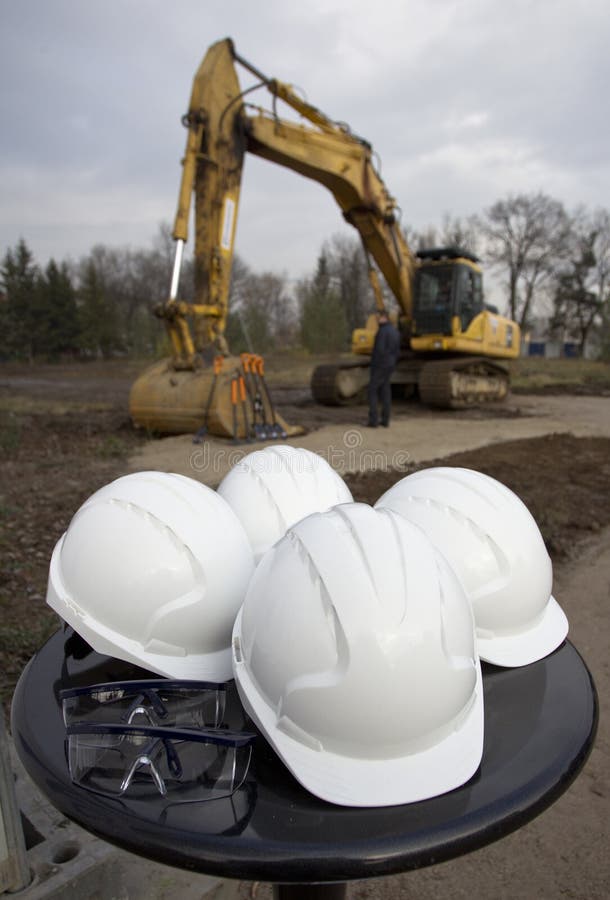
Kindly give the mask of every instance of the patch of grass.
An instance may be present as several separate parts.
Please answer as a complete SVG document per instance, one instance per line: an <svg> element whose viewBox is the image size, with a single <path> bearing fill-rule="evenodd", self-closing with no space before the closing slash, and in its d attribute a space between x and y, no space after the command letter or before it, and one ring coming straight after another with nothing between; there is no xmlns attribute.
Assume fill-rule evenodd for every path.
<svg viewBox="0 0 610 900"><path fill-rule="evenodd" d="M38 361L33 363L13 361L0 363L0 372L4 375L25 378L43 378L51 382L55 380L69 380L80 381L84 378L102 377L106 379L119 379L135 377L143 366L150 364L152 358L135 356L128 358L89 360L72 360L61 362L46 362Z"/></svg>
<svg viewBox="0 0 610 900"><path fill-rule="evenodd" d="M267 379L270 385L278 385L296 387L308 387L310 383L312 372L319 365L327 364L344 360L355 360L354 354L348 353L322 354L312 354L302 350L292 350L284 353L276 351L265 356L265 371Z"/></svg>
<svg viewBox="0 0 610 900"><path fill-rule="evenodd" d="M14 511L12 507L4 501L2 497L0 497L0 520L10 518L13 514Z"/></svg>
<svg viewBox="0 0 610 900"><path fill-rule="evenodd" d="M24 597L23 603L24 609L28 605L28 626L16 622L9 609L0 626L0 668L4 676L0 682L0 701L8 718L12 696L16 683L26 664L60 625L59 617L48 607L39 601L32 606L32 601Z"/></svg>
<svg viewBox="0 0 610 900"><path fill-rule="evenodd" d="M10 394L0 393L0 414L29 415L43 414L57 416L63 416L73 413L102 412L107 411L113 408L111 403L95 401L73 401L66 399L57 400L53 399L32 398L22 394Z"/></svg>
<svg viewBox="0 0 610 900"><path fill-rule="evenodd" d="M18 417L13 413L0 410L0 449L2 453L11 456L16 454L19 449L21 442L21 423Z"/></svg>
<svg viewBox="0 0 610 900"><path fill-rule="evenodd" d="M511 386L517 392L569 392L572 388L575 393L596 393L610 391L610 363L578 359L550 359L531 357L524 357L508 363L511 373ZM316 366L344 360L354 360L354 356L348 353L327 355L319 354L315 355L297 351L284 352L274 352L265 356L267 380L271 386L280 385L306 388L309 384L312 372Z"/></svg>
<svg viewBox="0 0 610 900"><path fill-rule="evenodd" d="M102 459L117 459L126 455L129 449L125 441L113 434L109 434L104 437L97 447L97 455Z"/></svg>
<svg viewBox="0 0 610 900"><path fill-rule="evenodd" d="M565 391L572 389L577 392L589 389L596 392L610 390L610 364L596 361L577 359L549 359L528 357L516 360L510 365L511 373L511 386L514 391L521 392L551 391L555 389Z"/></svg>

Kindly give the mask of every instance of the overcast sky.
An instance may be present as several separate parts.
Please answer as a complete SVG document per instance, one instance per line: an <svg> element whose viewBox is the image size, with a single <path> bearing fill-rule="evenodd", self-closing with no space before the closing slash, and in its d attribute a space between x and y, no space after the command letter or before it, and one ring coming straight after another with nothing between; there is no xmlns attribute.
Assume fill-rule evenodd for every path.
<svg viewBox="0 0 610 900"><path fill-rule="evenodd" d="M403 223L418 228L441 223L444 213L462 217L477 212L510 193L543 190L568 205L610 206L610 9L606 0L308 0L304 3L271 0L0 0L1 137L0 142L0 253L23 237L39 261L81 257L96 243L148 248L162 221L173 221L185 138L180 118L187 108L194 73L210 43L231 35L239 53L264 72L302 88L309 101L371 141L381 159L383 178L403 209ZM246 160L236 250L257 271L269 269L297 276L311 271L323 240L337 233L351 233L326 189L282 168L248 156Z"/></svg>

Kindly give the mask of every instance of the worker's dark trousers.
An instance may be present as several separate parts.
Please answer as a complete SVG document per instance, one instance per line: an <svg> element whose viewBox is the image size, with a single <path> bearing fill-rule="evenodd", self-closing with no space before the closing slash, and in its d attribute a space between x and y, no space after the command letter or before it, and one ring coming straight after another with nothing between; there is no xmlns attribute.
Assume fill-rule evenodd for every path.
<svg viewBox="0 0 610 900"><path fill-rule="evenodd" d="M381 399L381 424L387 426L390 420L391 402L391 386L390 381L393 367L375 367L370 369L370 379L368 388L369 414L368 424L372 426L378 425L378 400Z"/></svg>

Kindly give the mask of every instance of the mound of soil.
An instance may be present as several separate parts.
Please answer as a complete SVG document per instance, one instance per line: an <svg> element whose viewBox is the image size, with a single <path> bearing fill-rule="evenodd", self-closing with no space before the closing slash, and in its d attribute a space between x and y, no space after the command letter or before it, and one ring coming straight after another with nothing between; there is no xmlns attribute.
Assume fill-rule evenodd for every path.
<svg viewBox="0 0 610 900"><path fill-rule="evenodd" d="M411 472L434 465L457 466L475 469L496 478L516 493L528 507L539 526L552 559L557 562L565 560L577 552L581 542L610 523L610 440L606 438L578 438L568 434L554 434L533 439L508 441L471 451L457 453L445 458L412 467ZM356 500L373 503L406 473L390 471L369 472L346 476L346 480Z"/></svg>
<svg viewBox="0 0 610 900"><path fill-rule="evenodd" d="M44 603L49 562L54 545L68 525L72 516L89 495L124 471L123 460L139 440L127 422L124 412L118 410L52 415L43 413L14 415L0 414L0 435L3 460L0 478L0 671L4 675L0 684L0 700L9 701L17 678L31 656L57 627L57 615Z"/></svg>

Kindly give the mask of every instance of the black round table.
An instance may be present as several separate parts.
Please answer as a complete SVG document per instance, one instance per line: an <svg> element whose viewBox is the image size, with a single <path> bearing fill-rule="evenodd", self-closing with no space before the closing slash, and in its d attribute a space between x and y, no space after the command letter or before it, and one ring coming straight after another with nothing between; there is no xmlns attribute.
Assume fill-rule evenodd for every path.
<svg viewBox="0 0 610 900"><path fill-rule="evenodd" d="M167 807L161 797L146 802L102 797L72 784L64 751L64 727L58 695L60 688L149 675L130 664L95 653L70 628L53 636L27 665L15 690L12 712L12 734L20 758L36 785L63 814L98 836L134 853L174 866L228 878L274 882L277 897L343 896L347 880L388 875L433 864L469 852L500 838L534 818L562 794L581 770L593 744L599 710L594 683L585 663L571 643L567 641L547 658L523 668L503 669L483 664L485 707L485 744L480 769L467 784L443 796L403 806L366 809L339 807L317 799L300 787L261 736L257 739L247 780L230 798ZM230 726L243 727L243 714L234 686L230 695Z"/></svg>

